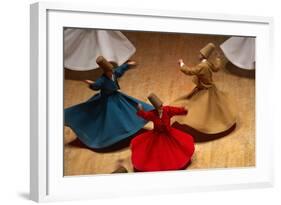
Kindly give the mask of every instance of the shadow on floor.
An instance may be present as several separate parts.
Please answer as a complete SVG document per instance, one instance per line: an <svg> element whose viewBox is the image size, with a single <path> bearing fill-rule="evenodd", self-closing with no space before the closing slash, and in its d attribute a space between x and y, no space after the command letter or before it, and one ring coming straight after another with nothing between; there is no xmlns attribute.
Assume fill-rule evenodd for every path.
<svg viewBox="0 0 281 205"><path fill-rule="evenodd" d="M229 134L236 128L236 124L235 124L227 130L223 132L215 134L206 134L198 131L194 129L187 125L183 125L177 122L176 122L172 124L172 128L173 127L184 132L189 134L192 135L195 142L205 142L218 139L225 136Z"/></svg>
<svg viewBox="0 0 281 205"><path fill-rule="evenodd" d="M192 163L191 159L185 166L177 170L166 170L169 171L173 171L186 170ZM134 172L160 172L158 171L140 171L135 168L134 167Z"/></svg>
<svg viewBox="0 0 281 205"><path fill-rule="evenodd" d="M255 69L253 70L242 69L236 66L230 62L229 62L225 65L225 69L232 74L242 77L248 78L251 79L255 79Z"/></svg>
<svg viewBox="0 0 281 205"><path fill-rule="evenodd" d="M64 69L64 75L65 79L70 80L91 80L95 81L98 77L102 75L102 70L98 68L98 69L91 70L87 71L77 71L66 69Z"/></svg>
<svg viewBox="0 0 281 205"><path fill-rule="evenodd" d="M95 81L98 78L103 74L103 70L100 68L96 68L96 69L85 71L77 71L68 69L64 69L64 78L68 80L91 80ZM118 66L115 62L111 62L115 68Z"/></svg>
<svg viewBox="0 0 281 205"><path fill-rule="evenodd" d="M131 141L134 137L147 131L148 130L142 129L136 133L128 138L125 139L120 141L109 147L104 148L100 149L97 149L89 148L80 141L79 138L77 138L73 141L68 144L75 147L83 148L86 148L92 150L96 152L106 153L107 152L112 152L129 147Z"/></svg>

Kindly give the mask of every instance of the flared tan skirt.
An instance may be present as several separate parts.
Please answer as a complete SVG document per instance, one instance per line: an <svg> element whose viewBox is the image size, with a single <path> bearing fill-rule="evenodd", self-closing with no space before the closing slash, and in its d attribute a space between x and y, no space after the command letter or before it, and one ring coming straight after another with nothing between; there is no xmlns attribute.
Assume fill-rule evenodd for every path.
<svg viewBox="0 0 281 205"><path fill-rule="evenodd" d="M188 110L188 114L185 116L177 116L173 118L173 121L181 124L182 125L186 125L200 132L208 134L216 134L221 133L226 131L235 125L236 121L236 115L235 102L229 98L227 94L218 90L215 85L213 87L206 89L200 90L196 92L190 97L189 94L181 97L172 102L171 105L176 106L184 106Z"/></svg>

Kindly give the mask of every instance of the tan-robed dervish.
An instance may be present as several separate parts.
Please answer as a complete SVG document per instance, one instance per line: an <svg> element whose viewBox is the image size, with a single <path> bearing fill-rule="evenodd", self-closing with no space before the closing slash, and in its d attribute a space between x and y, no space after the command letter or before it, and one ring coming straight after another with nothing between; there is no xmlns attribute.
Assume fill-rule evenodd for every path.
<svg viewBox="0 0 281 205"><path fill-rule="evenodd" d="M179 98L170 104L180 106L185 106L189 111L187 116L179 116L175 117L175 121L176 121L182 125L187 125L192 128L202 133L207 134L217 134L226 132L231 129L236 125L236 113L235 104L229 97L226 93L219 91L214 83L212 78L213 72L217 72L222 66L222 62L220 58L216 58L215 62L213 63L209 61L209 57L215 48L214 43L210 43L200 50L200 63L193 67L186 66L181 58L179 61L180 69L185 75L193 76L193 81L196 85L194 89L188 94L184 96Z"/></svg>

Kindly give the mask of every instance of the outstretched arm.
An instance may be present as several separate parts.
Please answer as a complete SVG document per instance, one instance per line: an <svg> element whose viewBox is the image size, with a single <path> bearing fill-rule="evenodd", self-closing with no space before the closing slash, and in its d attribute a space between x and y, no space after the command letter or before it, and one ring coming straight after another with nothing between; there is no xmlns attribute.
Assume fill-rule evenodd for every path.
<svg viewBox="0 0 281 205"><path fill-rule="evenodd" d="M184 74L189 75L195 75L199 73L200 69L201 68L197 66L193 67L189 67L186 65L185 64L182 59L179 59L178 64L179 62L180 68L180 69Z"/></svg>
<svg viewBox="0 0 281 205"><path fill-rule="evenodd" d="M154 114L153 115L152 111L144 111L142 108L142 106L138 105L138 109L140 110L137 111L137 115L141 117L146 120L150 121L153 120Z"/></svg>
<svg viewBox="0 0 281 205"><path fill-rule="evenodd" d="M136 65L136 61L130 60L128 60L128 61L117 68L114 72L117 78L121 77L131 66L135 66Z"/></svg>
<svg viewBox="0 0 281 205"><path fill-rule="evenodd" d="M200 69L201 68L197 66L193 67L188 67L188 66L184 64L180 69L184 74L189 75L195 75L199 73Z"/></svg>
<svg viewBox="0 0 281 205"><path fill-rule="evenodd" d="M118 79L119 78L129 69L129 64L125 63L126 64L123 64L117 68L116 69L114 72L114 73Z"/></svg>
<svg viewBox="0 0 281 205"><path fill-rule="evenodd" d="M102 80L100 79L99 78L96 82L88 80L84 81L89 84L89 88L93 90L97 90L101 89L102 84Z"/></svg>
<svg viewBox="0 0 281 205"><path fill-rule="evenodd" d="M168 111L170 116L181 115L185 115L189 112L183 107L179 107L169 106L169 110Z"/></svg>

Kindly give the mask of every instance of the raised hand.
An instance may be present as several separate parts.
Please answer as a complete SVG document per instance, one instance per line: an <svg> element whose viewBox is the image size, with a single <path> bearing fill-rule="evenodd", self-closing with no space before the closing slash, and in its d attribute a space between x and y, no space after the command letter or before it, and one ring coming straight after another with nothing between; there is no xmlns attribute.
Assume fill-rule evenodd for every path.
<svg viewBox="0 0 281 205"><path fill-rule="evenodd" d="M178 63L181 68L184 64L184 63L183 59L179 59L178 62Z"/></svg>
<svg viewBox="0 0 281 205"><path fill-rule="evenodd" d="M139 103L137 106L138 111L139 110L143 110L143 108L142 104Z"/></svg>
<svg viewBox="0 0 281 205"><path fill-rule="evenodd" d="M127 63L128 65L133 66L137 65L136 61L132 60L128 60Z"/></svg>
<svg viewBox="0 0 281 205"><path fill-rule="evenodd" d="M84 80L82 81L88 84L93 84L95 82L91 80Z"/></svg>

